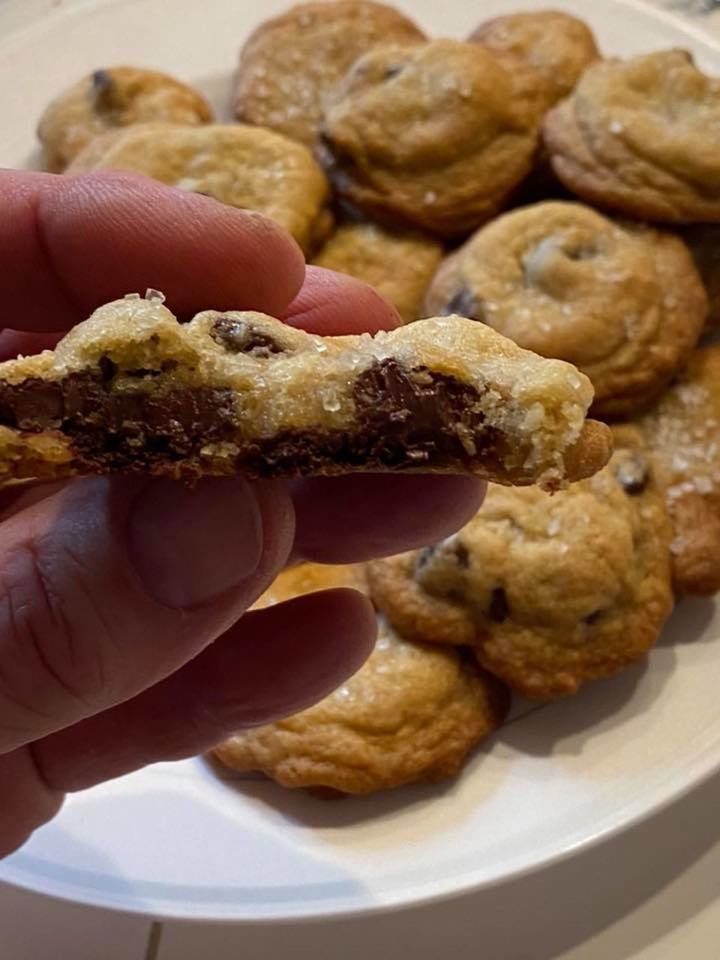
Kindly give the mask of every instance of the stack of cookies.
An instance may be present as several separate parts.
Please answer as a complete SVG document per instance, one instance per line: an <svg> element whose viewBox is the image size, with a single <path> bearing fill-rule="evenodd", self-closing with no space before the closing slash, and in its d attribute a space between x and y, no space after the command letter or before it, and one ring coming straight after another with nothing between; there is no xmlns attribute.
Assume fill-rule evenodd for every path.
<svg viewBox="0 0 720 960"><path fill-rule="evenodd" d="M169 76L131 66L99 70L51 103L38 129L49 169L72 172L121 167L270 216L294 235L310 262L369 281L394 304L405 325L383 349L356 344L352 370L366 354L372 361L372 409L394 398L372 447L352 465L341 449L324 447L323 473L382 468L471 469L493 481L481 512L452 538L411 553L350 568L307 565L285 572L259 602L260 606L326 587L351 585L369 595L378 609L379 635L374 654L358 674L326 700L298 716L236 736L215 750L216 759L236 770L261 770L284 785L363 793L456 774L475 745L501 723L512 691L541 701L562 697L643 657L656 641L677 597L720 591L720 348L707 340L720 323L720 81L703 74L684 50L662 51L624 60L603 57L587 24L562 12L519 13L483 22L464 40L430 39L405 14L369 0L303 4L259 26L242 48L233 97L234 123L216 123L202 95ZM242 315L199 316L187 338L220 389L254 376L247 360L288 364L287 354L323 355L328 348ZM239 461L235 420L202 462L186 450L175 457L175 476L247 469L259 476L293 474L299 445L272 460ZM434 426L417 441L418 365L404 369L412 349L437 381L450 364L461 387L503 396L503 416L457 388L450 403L447 385L422 395L423 416L434 410ZM95 376L103 379L113 326L140 312L162 337L175 321L146 303L109 307L96 324ZM543 420L524 391L521 418L507 414L513 382L544 384ZM0 427L0 454L31 455ZM588 409L612 430L616 451L608 462L607 427L580 423ZM329 350L321 377L345 376L339 355ZM324 403L312 423L328 430L338 409ZM84 464L72 443L57 455L76 470ZM405 424L387 454L390 417ZM29 367L0 380L52 374ZM154 353L142 369L178 358ZM3 397L21 428L14 394ZM317 472L317 449L300 472ZM426 345L453 341L442 357ZM80 361L66 346L62 369ZM294 423L289 399L283 429ZM454 447L444 448L451 420Z"/></svg>

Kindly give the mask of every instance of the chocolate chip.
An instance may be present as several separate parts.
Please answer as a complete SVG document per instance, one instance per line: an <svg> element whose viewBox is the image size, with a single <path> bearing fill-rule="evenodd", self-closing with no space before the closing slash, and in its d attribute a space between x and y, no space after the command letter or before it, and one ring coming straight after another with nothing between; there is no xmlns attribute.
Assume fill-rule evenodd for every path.
<svg viewBox="0 0 720 960"><path fill-rule="evenodd" d="M436 550L436 546L427 546L418 553L415 564L416 571L418 571L425 567L435 554Z"/></svg>
<svg viewBox="0 0 720 960"><path fill-rule="evenodd" d="M463 287L451 297L441 311L441 315L452 315L457 314L464 317L480 321L484 321L484 314L481 304L472 292L467 287Z"/></svg>
<svg viewBox="0 0 720 960"><path fill-rule="evenodd" d="M139 368L125 371L125 375L131 378L143 379L156 377L160 375L161 371L157 369Z"/></svg>
<svg viewBox="0 0 720 960"><path fill-rule="evenodd" d="M357 425L353 438L353 457L359 456L359 462L371 461L386 468L422 467L428 463L470 463L501 446L502 434L484 424L484 415L478 404L480 395L478 390L449 376L433 373L424 367L406 368L393 358L386 358L365 370L356 380L354 391Z"/></svg>
<svg viewBox="0 0 720 960"><path fill-rule="evenodd" d="M579 245L575 247L565 250L566 256L573 261L579 261L592 259L597 256L599 251L595 246L589 245Z"/></svg>
<svg viewBox="0 0 720 960"><path fill-rule="evenodd" d="M498 587L493 590L487 615L492 622L502 623L506 620L509 614L509 606L506 593L502 587Z"/></svg>
<svg viewBox="0 0 720 960"><path fill-rule="evenodd" d="M61 383L54 381L44 381L38 378L30 378L23 382L15 385L0 385L0 423L5 426L26 430L56 429L62 422L63 414L63 400Z"/></svg>
<svg viewBox="0 0 720 960"><path fill-rule="evenodd" d="M470 561L469 552L466 546L459 542L454 545L454 552L459 566L466 569L470 567Z"/></svg>
<svg viewBox="0 0 720 960"><path fill-rule="evenodd" d="M92 75L92 91L93 109L100 114L107 114L111 113L115 105L115 85L111 74L105 70L97 70Z"/></svg>
<svg viewBox="0 0 720 960"><path fill-rule="evenodd" d="M211 332L212 338L229 352L250 354L259 358L266 358L273 354L283 353L284 348L266 333L255 328L247 321L226 317L220 317L214 322Z"/></svg>
<svg viewBox="0 0 720 960"><path fill-rule="evenodd" d="M387 67L383 76L383 81L386 81L402 73L405 68L405 64L394 64Z"/></svg>
<svg viewBox="0 0 720 960"><path fill-rule="evenodd" d="M645 491L650 477L648 462L642 454L632 453L623 458L615 467L615 477L628 495L638 495Z"/></svg>
<svg viewBox="0 0 720 960"><path fill-rule="evenodd" d="M96 94L101 92L105 92L113 83L111 74L107 70L99 69L92 73L91 81L93 90Z"/></svg>
<svg viewBox="0 0 720 960"><path fill-rule="evenodd" d="M451 602L459 604L463 604L465 600L465 595L461 588L455 587L447 587L443 592L443 597Z"/></svg>
<svg viewBox="0 0 720 960"><path fill-rule="evenodd" d="M107 382L111 381L115 375L118 369L118 365L105 355L100 358L99 363L102 381Z"/></svg>

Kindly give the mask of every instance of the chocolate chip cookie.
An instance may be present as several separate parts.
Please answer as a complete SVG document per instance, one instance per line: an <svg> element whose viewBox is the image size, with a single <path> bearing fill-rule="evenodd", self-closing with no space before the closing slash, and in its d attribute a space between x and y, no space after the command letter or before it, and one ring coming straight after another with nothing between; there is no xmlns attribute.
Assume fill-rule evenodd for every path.
<svg viewBox="0 0 720 960"><path fill-rule="evenodd" d="M350 275L375 287L397 310L405 323L419 318L424 296L443 255L443 247L432 238L413 232L388 230L376 224L359 222L350 222L341 225L329 239L314 261L317 265Z"/></svg>
<svg viewBox="0 0 720 960"><path fill-rule="evenodd" d="M339 93L338 100L326 111L321 157L338 194L367 215L392 223L413 226L445 238L464 234L494 215L531 169L538 142L538 132L544 107L537 73L516 58L473 43L441 40L412 46L386 45L375 49L355 63Z"/></svg>
<svg viewBox="0 0 720 960"><path fill-rule="evenodd" d="M643 656L654 643L672 606L669 519L651 474L650 461L635 450L620 450L602 472L549 498L539 489L514 490L492 487L479 514L457 534L434 546L368 565L372 598L403 636L473 646L482 665L526 696L545 700L575 692L585 681L611 675Z"/></svg>
<svg viewBox="0 0 720 960"><path fill-rule="evenodd" d="M191 87L161 72L126 66L99 69L84 77L50 103L40 118L38 136L44 148L46 168L54 172L61 172L94 137L109 130L146 122L165 122L187 125L205 124L212 120L212 112L205 98Z"/></svg>
<svg viewBox="0 0 720 960"><path fill-rule="evenodd" d="M596 471L607 461L611 445L607 427L584 418L593 394L588 380L567 363L542 359L517 347L485 326L457 317L424 320L384 333L322 338L258 313L205 311L182 325L151 290L146 300L134 295L106 305L69 332L53 351L0 363L0 478L128 471L190 478L239 472L262 478L385 470L471 472L504 483L542 483L548 490Z"/></svg>
<svg viewBox="0 0 720 960"><path fill-rule="evenodd" d="M639 430L644 445L653 458L659 482L664 490L675 533L671 546L676 589L683 593L709 595L720 590L720 346L714 345L696 351L673 387L665 394L656 407L633 427L624 427L618 434L618 442L626 442L626 430Z"/></svg>
<svg viewBox="0 0 720 960"><path fill-rule="evenodd" d="M237 78L235 110L239 120L274 129L296 140L311 146L315 143L325 109L332 102L337 86L356 59L380 43L394 42L409 43L422 42L426 37L415 24L393 7L364 0L338 0L332 3L309 3L296 6L279 16L261 24L242 48Z"/></svg>
<svg viewBox="0 0 720 960"><path fill-rule="evenodd" d="M572 362L589 377L595 390L594 413L601 416L625 416L645 407L658 396L688 358L704 327L708 300L687 248L677 237L627 223L615 223L580 203L547 202L512 211L482 228L442 264L426 296L425 315L459 313L485 323L530 351Z"/></svg>
<svg viewBox="0 0 720 960"><path fill-rule="evenodd" d="M700 73L688 51L669 50L636 57L629 60L604 60L588 67L572 94L549 112L544 125L544 137L556 175L572 191L585 200L634 218L663 222L720 222L720 81Z"/></svg>
<svg viewBox="0 0 720 960"><path fill-rule="evenodd" d="M162 124L143 124L116 131L88 145L68 168L68 172L83 172L96 169L115 168L140 172L169 185L204 194L231 206L264 213L288 231L306 251L312 248L329 191L325 176L307 148L275 132L250 126L215 124L197 127Z"/></svg>
<svg viewBox="0 0 720 960"><path fill-rule="evenodd" d="M580 19L560 11L545 10L501 16L480 24L468 39L513 55L527 62L541 73L544 79L546 98L548 107L565 97L572 91L585 68L600 57L594 36L589 26Z"/></svg>
<svg viewBox="0 0 720 960"><path fill-rule="evenodd" d="M457 651L403 640L381 618L376 646L368 661L356 675L317 705L279 722L238 733L213 751L213 756L232 769L243 771L261 771L285 787L327 788L349 794L366 794L415 782L436 781L457 775L473 748L499 725L506 713L509 699L504 687ZM308 564L283 572L257 606L280 602L311 591L344 585L364 590L362 570L356 567L328 567Z"/></svg>

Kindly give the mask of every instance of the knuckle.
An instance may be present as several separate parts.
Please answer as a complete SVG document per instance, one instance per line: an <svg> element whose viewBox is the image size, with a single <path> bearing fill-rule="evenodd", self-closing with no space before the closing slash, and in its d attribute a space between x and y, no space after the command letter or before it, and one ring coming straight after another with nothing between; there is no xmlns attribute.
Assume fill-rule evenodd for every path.
<svg viewBox="0 0 720 960"><path fill-rule="evenodd" d="M0 781L4 786L3 802L0 806L0 858L10 854L23 845L33 832L53 818L61 808L64 798L62 793L51 788L45 781L35 762L30 748L25 747L0 757Z"/></svg>
<svg viewBox="0 0 720 960"><path fill-rule="evenodd" d="M0 572L0 692L32 712L54 715L58 709L65 715L69 704L73 714L84 715L97 703L106 688L102 657L104 625L98 616L87 574L70 554L64 555L61 562L46 563L42 550L24 544L9 557ZM62 582L58 584L55 572L62 567Z"/></svg>

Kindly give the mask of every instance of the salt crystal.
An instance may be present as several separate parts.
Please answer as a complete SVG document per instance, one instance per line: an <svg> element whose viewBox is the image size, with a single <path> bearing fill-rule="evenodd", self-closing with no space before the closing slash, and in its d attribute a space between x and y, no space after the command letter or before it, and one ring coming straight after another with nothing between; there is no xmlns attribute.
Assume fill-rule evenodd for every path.
<svg viewBox="0 0 720 960"><path fill-rule="evenodd" d="M686 539L682 537L677 537L672 541L670 545L670 552L676 555L682 553L685 549L687 545Z"/></svg>
<svg viewBox="0 0 720 960"><path fill-rule="evenodd" d="M340 410L341 404L336 391L332 388L325 388L321 394L322 408L328 412L336 412Z"/></svg>
<svg viewBox="0 0 720 960"><path fill-rule="evenodd" d="M195 190L197 188L199 181L195 178L186 177L182 178L175 183L175 187L182 190L191 191Z"/></svg>
<svg viewBox="0 0 720 960"><path fill-rule="evenodd" d="M137 300L141 299L140 294L136 292L134 293L129 293L125 295L124 295L123 299L126 300Z"/></svg>
<svg viewBox="0 0 720 960"><path fill-rule="evenodd" d="M149 301L164 303L166 299L165 295L160 291L156 289L152 288L147 288L145 294L144 298Z"/></svg>
<svg viewBox="0 0 720 960"><path fill-rule="evenodd" d="M612 134L617 135L621 134L624 130L624 126L621 122L617 120L612 120L609 126L609 129Z"/></svg>
<svg viewBox="0 0 720 960"><path fill-rule="evenodd" d="M556 536L560 531L561 527L561 523L558 517L552 517L547 526L547 535L551 537Z"/></svg>
<svg viewBox="0 0 720 960"><path fill-rule="evenodd" d="M424 203L427 205L431 205L435 203L437 199L437 195L435 191L427 191L424 196Z"/></svg>
<svg viewBox="0 0 720 960"><path fill-rule="evenodd" d="M697 477L694 483L696 491L702 494L708 494L712 493L714 486L711 479L708 477Z"/></svg>

